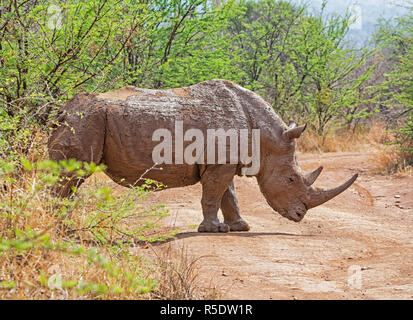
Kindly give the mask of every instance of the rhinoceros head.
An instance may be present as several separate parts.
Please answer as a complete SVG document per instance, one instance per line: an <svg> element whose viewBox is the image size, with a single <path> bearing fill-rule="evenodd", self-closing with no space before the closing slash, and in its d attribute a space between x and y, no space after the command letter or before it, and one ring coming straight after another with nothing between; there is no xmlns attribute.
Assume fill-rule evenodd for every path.
<svg viewBox="0 0 413 320"><path fill-rule="evenodd" d="M312 185L322 171L321 167L310 173L304 173L299 166L295 154L295 139L299 137L306 127L304 126L297 127L294 123L283 131L281 139L281 147L271 148L262 159L261 166L262 166L257 178L261 191L269 204L273 209L283 216L293 221L298 222L302 220L308 209L318 206L336 196L348 188L357 178L357 174L343 184L335 188L327 190L313 187Z"/></svg>

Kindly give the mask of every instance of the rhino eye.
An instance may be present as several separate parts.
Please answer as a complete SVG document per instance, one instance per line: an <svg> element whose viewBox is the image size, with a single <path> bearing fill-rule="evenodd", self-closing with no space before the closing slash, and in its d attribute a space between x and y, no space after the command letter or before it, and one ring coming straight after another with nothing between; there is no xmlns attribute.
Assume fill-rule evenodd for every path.
<svg viewBox="0 0 413 320"><path fill-rule="evenodd" d="M289 182L294 182L294 179L290 177L289 179L288 177Z"/></svg>

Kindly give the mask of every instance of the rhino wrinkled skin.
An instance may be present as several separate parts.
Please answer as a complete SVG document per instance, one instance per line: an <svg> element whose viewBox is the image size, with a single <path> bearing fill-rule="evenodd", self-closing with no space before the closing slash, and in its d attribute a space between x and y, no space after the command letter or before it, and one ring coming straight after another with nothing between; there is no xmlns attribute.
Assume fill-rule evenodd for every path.
<svg viewBox="0 0 413 320"><path fill-rule="evenodd" d="M201 182L202 186L202 197L201 201L204 219L198 229L201 232L249 231L249 225L241 218L235 193L233 180L235 175L241 175L242 163L210 164L162 164L162 170L157 169L146 171L153 166L152 151L159 142L152 140L152 133L159 128L165 128L173 132L175 121L182 121L184 129L197 128L206 134L206 129L260 129L260 160L259 171L255 175L261 191L270 206L281 215L296 222L301 221L308 210L325 202L347 189L357 179L357 174L341 186L328 190L318 189L311 186L322 170L322 166L312 173L303 173L297 162L295 152L295 141L304 130L306 126L296 126L294 122L288 126L278 117L271 106L255 93L226 80L209 80L188 87L164 90L156 90L125 87L113 92L98 94L81 93L77 95L62 108L54 121L53 129L48 144L50 159L57 160L74 158L79 161L93 162L97 164L103 163L107 166L106 173L114 182L127 187L133 185L146 172L145 177L160 182L169 188L186 186ZM59 185L56 191L59 196L70 196L72 186L81 184L83 180L72 177L71 181ZM224 217L223 223L218 220L217 213L220 208Z"/></svg>

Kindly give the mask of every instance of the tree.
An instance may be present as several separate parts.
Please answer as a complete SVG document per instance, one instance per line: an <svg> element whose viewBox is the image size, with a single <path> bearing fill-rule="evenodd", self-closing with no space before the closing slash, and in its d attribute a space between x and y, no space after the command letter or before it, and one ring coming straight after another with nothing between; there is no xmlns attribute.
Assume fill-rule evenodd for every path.
<svg viewBox="0 0 413 320"><path fill-rule="evenodd" d="M51 111L52 102L56 99L65 99L80 90L92 90L98 86L105 87L105 83L108 79L108 71L117 61L121 52L133 35L143 29L147 17L141 13L146 4L133 1L105 0L96 1L84 0L75 0L61 1L57 7L53 1L44 0L30 1L9 0L2 3L0 18L0 54L1 58L0 75L0 96L3 108L10 117L20 114L21 108L25 108L25 117L33 118L41 124L45 124ZM126 6L129 14L124 14Z"/></svg>
<svg viewBox="0 0 413 320"><path fill-rule="evenodd" d="M374 87L377 96L376 101L393 111L393 118L399 126L396 131L397 137L397 143L401 149L409 154L409 164L413 164L413 6L410 5L407 9L410 10L408 14L393 21L382 21L380 28L374 37L384 59L391 65L390 71L384 75L383 81Z"/></svg>
<svg viewBox="0 0 413 320"><path fill-rule="evenodd" d="M369 52L362 52L349 48L344 41L350 22L350 15L325 17L324 12L325 3L320 13L310 14L306 7L294 5L285 1L275 1L265 0L257 1L245 0L238 4L247 8L244 15L239 19L234 20L229 30L233 34L240 34L235 41L235 47L244 53L239 66L245 72L244 85L262 94L284 118L308 122L319 134L324 135L327 124L351 110L351 117L359 116L362 111L358 107L363 99L363 93L359 91L371 73L373 67L366 69L359 77L354 77L353 73L364 65Z"/></svg>
<svg viewBox="0 0 413 320"><path fill-rule="evenodd" d="M62 103L80 91L104 90L114 86L113 66L118 64L124 49L132 37L144 32L150 15L145 11L147 4L143 1L125 0L74 0L60 1L57 6L54 1L46 0L27 1L23 0L6 0L1 2L0 11L0 157L7 157L13 154L26 154L32 146L37 129L43 130L49 119Z"/></svg>
<svg viewBox="0 0 413 320"><path fill-rule="evenodd" d="M229 19L238 13L233 0L228 1L218 6L209 0L157 0L152 2L149 10L155 17L154 22L143 37L133 37L130 46L125 47L125 66L128 76L127 82L134 85L155 88L165 88L189 85L212 78L226 78L231 74L237 73L231 61L230 40L221 33L227 26Z"/></svg>

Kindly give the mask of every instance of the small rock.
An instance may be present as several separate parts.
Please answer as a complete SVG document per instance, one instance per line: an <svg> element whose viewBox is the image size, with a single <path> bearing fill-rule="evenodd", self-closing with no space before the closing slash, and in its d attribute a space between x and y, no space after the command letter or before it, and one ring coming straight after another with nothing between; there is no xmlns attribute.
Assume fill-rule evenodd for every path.
<svg viewBox="0 0 413 320"><path fill-rule="evenodd" d="M226 272L222 271L222 276L228 276Z"/></svg>
<svg viewBox="0 0 413 320"><path fill-rule="evenodd" d="M397 194L397 195L394 196L394 198L400 198L401 196Z"/></svg>

